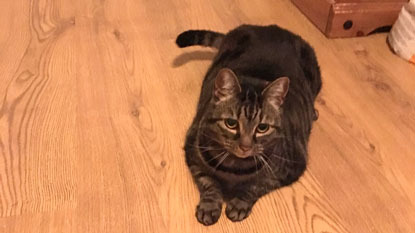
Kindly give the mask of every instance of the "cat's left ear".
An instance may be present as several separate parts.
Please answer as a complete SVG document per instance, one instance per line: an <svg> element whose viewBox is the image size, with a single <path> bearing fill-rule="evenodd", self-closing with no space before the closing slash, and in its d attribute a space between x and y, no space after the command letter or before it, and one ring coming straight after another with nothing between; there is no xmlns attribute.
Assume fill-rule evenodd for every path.
<svg viewBox="0 0 415 233"><path fill-rule="evenodd" d="M289 85L290 82L288 77L281 77L272 82L263 90L262 95L264 99L265 100L263 101L268 103L276 109L277 109L283 104L285 97L288 93Z"/></svg>

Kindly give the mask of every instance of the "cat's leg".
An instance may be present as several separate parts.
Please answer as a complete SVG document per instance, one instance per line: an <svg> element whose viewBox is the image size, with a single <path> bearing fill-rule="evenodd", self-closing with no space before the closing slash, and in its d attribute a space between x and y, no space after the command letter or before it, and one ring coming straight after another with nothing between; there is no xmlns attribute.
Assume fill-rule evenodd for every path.
<svg viewBox="0 0 415 233"><path fill-rule="evenodd" d="M227 204L225 212L227 217L232 221L241 221L249 216L252 210L252 208L255 203L258 199L257 198L247 199L243 197L234 197L234 198L227 202Z"/></svg>
<svg viewBox="0 0 415 233"><path fill-rule="evenodd" d="M199 222L205 225L211 225L217 222L221 214L222 208L223 199L221 190L219 184L211 177L205 174L198 166L194 165L189 167L192 174L195 182L199 190L200 194L200 200L197 206L196 211L196 217Z"/></svg>
<svg viewBox="0 0 415 233"><path fill-rule="evenodd" d="M259 198L265 195L280 186L280 184L278 181L271 179L266 179L265 181L241 187L235 192L236 196L228 201L225 212L228 218L232 221L241 221L248 217L250 214L254 205Z"/></svg>

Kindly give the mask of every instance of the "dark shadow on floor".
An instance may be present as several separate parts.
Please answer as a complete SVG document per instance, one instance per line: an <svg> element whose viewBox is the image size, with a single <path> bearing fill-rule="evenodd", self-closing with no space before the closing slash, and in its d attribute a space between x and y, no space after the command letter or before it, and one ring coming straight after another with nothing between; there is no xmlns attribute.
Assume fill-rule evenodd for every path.
<svg viewBox="0 0 415 233"><path fill-rule="evenodd" d="M194 52L190 52L184 53L175 58L172 64L172 65L174 68L179 67L193 60L213 60L213 59L217 52L215 51L192 51Z"/></svg>

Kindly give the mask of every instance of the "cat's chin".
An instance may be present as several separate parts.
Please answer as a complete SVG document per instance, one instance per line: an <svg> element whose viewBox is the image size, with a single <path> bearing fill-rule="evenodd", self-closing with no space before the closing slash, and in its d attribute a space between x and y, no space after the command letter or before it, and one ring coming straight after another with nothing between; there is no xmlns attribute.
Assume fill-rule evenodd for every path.
<svg viewBox="0 0 415 233"><path fill-rule="evenodd" d="M253 154L252 153L248 154L232 153L231 154L234 159L245 160L251 159L253 158Z"/></svg>

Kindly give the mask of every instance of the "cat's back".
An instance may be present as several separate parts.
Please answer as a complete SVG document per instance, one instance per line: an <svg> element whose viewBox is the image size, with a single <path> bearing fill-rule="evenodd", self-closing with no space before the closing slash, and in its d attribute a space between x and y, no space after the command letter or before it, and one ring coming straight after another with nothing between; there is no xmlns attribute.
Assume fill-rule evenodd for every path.
<svg viewBox="0 0 415 233"><path fill-rule="evenodd" d="M224 39L222 49L242 49L246 51L244 52L257 51L266 52L262 54L260 54L265 56L270 55L274 52L280 52L288 51L293 52L295 51L296 43L302 43L301 38L293 33L280 27L276 25L261 26L249 25L242 25L229 32ZM265 48L267 52L260 50Z"/></svg>
<svg viewBox="0 0 415 233"><path fill-rule="evenodd" d="M253 43L258 42L265 43L269 42L274 44L280 42L296 39L298 36L291 32L276 25L259 26L255 25L246 25L246 24L238 27L228 33L226 37L232 37L239 34L243 35L247 35L251 37L251 42Z"/></svg>
<svg viewBox="0 0 415 233"><path fill-rule="evenodd" d="M298 49L305 42L298 36L287 30L283 29L276 25L263 26L243 25L228 33L224 39L218 55L225 65L238 73L250 76L253 76L270 81L279 76L297 76L299 68L299 53Z"/></svg>

